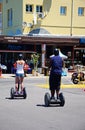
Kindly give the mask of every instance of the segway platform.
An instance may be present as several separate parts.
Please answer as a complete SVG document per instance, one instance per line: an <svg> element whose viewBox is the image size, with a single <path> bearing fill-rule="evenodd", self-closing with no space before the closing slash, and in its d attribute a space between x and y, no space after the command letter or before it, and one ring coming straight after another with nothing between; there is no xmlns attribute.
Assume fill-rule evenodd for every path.
<svg viewBox="0 0 85 130"><path fill-rule="evenodd" d="M50 94L48 93L46 93L44 97L45 106L47 107L53 104L59 104L60 106L64 106L65 102L65 97L64 99L63 93L61 93L59 94L59 98L58 100L55 96L54 99L51 99Z"/></svg>
<svg viewBox="0 0 85 130"><path fill-rule="evenodd" d="M16 92L13 87L12 89L11 87L10 93L11 99L18 98L22 98L26 99L27 96L26 89L24 88L22 93L18 91L16 94Z"/></svg>

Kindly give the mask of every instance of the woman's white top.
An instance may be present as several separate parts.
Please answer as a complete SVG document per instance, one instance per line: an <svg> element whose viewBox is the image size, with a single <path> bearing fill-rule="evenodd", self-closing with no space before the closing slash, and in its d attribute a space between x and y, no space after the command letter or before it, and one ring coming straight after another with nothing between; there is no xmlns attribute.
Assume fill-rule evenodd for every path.
<svg viewBox="0 0 85 130"><path fill-rule="evenodd" d="M23 60L19 60L15 63L17 63L16 69L16 73L20 74L24 74L24 66L25 62Z"/></svg>

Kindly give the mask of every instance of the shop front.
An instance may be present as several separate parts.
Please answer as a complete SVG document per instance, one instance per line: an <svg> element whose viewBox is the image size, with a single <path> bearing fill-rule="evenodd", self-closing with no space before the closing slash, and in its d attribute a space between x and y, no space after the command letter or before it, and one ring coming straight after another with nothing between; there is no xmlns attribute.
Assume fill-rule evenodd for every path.
<svg viewBox="0 0 85 130"><path fill-rule="evenodd" d="M23 53L25 61L26 60L30 65L31 58L31 54L35 53L39 53L40 55L39 63L39 67L42 68L46 66L48 66L49 62L49 58L53 53L54 48L56 48L60 49L61 52L68 57L65 62L66 62L66 67L70 68L74 66L76 64L82 64L84 62L81 56L81 54L84 58L85 51L85 47L79 50L80 45L79 40L79 38L65 37L51 37L42 36L44 37L39 36L35 37L31 36L17 36L13 37L5 36L0 36L0 63L6 65L7 67L7 73L12 73L12 68L13 64L16 60L19 53Z"/></svg>
<svg viewBox="0 0 85 130"><path fill-rule="evenodd" d="M3 73L14 73L13 66L14 62L18 59L18 55L21 53L23 53L24 59L29 65L30 63L30 66L32 66L31 61L31 55L32 55L34 52L35 54L37 49L38 53L41 53L39 48L41 47L39 45L35 46L35 44L30 44L32 43L26 44L21 42L21 38L19 37L14 37L16 38L12 37L9 37L3 36L1 37L0 46L0 62L2 65L6 65L7 66L7 70L3 70Z"/></svg>

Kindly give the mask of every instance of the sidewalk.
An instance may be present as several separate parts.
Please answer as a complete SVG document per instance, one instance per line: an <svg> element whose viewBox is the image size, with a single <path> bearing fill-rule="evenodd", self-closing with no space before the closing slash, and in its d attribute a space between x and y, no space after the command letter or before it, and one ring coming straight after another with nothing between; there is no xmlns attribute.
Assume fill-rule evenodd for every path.
<svg viewBox="0 0 85 130"><path fill-rule="evenodd" d="M45 77L47 77L43 75L45 74L39 74L38 76L34 76L31 74L26 74L28 75L24 78L36 78ZM15 74L2 74L0 77L1 78L14 78L15 76Z"/></svg>
<svg viewBox="0 0 85 130"><path fill-rule="evenodd" d="M1 78L13 78L14 75L12 74L2 74L0 77Z"/></svg>
<svg viewBox="0 0 85 130"><path fill-rule="evenodd" d="M43 75L45 74L38 74L38 76L34 76L31 74L26 74L28 75L24 78L39 78L46 77L48 77ZM15 74L2 74L0 77L1 78L14 78L15 76ZM68 72L67 76L62 76L65 77L71 77L72 73L70 72Z"/></svg>

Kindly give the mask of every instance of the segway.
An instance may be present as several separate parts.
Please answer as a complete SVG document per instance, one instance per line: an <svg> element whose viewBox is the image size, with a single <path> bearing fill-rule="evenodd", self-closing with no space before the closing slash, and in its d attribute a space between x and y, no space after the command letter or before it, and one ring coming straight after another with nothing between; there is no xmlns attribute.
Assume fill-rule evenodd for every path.
<svg viewBox="0 0 85 130"><path fill-rule="evenodd" d="M53 104L59 104L60 106L64 106L65 102L65 97L64 99L63 93L61 93L59 94L59 98L58 100L55 96L54 99L51 99L51 97L49 93L46 93L44 97L45 106L48 107Z"/></svg>
<svg viewBox="0 0 85 130"><path fill-rule="evenodd" d="M11 99L18 98L22 98L26 99L27 95L25 87L24 86L22 94L19 90L19 82L18 84L18 92L16 94L16 90L13 88L11 88L10 93Z"/></svg>

